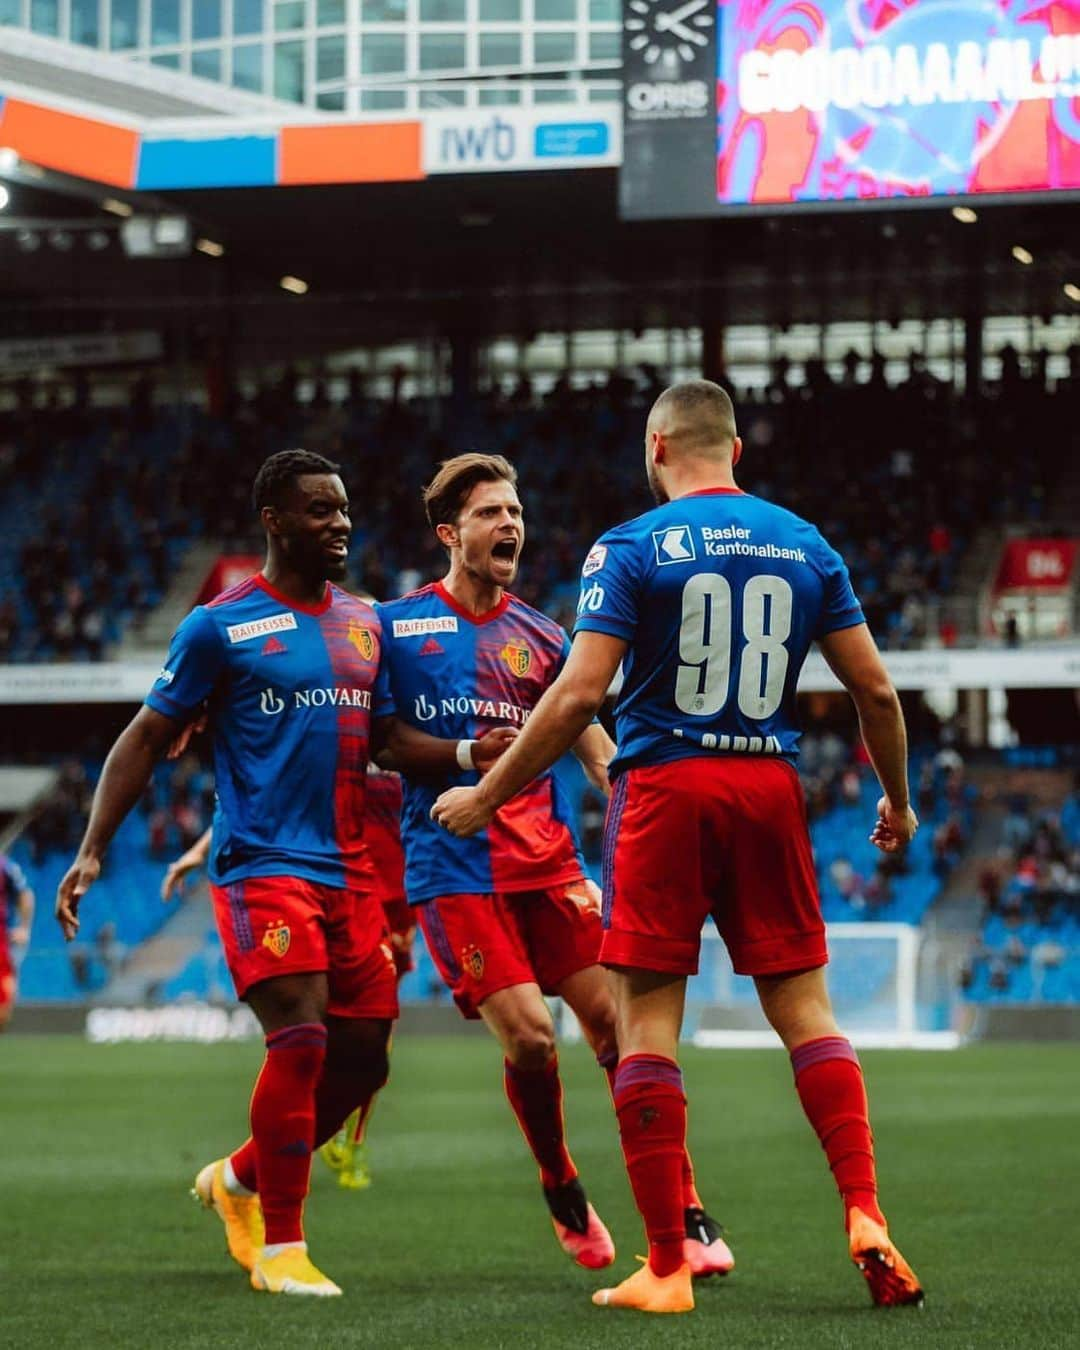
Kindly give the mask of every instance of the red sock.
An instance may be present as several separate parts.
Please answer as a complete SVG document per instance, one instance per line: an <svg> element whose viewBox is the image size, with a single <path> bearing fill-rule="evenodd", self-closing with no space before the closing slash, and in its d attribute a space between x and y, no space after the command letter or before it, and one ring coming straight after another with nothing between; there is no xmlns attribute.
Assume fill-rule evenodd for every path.
<svg viewBox="0 0 1080 1350"><path fill-rule="evenodd" d="M354 1110L360 1109L362 1122L375 1094L386 1084L388 1076L388 1064L384 1054L375 1058L369 1071L358 1072L353 1065L332 1066L329 1062L325 1065L316 1093L315 1147L318 1147L334 1136Z"/></svg>
<svg viewBox="0 0 1080 1350"><path fill-rule="evenodd" d="M693 1163L687 1147L683 1155L682 1182L683 1205L684 1209L694 1208L699 1209L704 1209L703 1203L697 1190Z"/></svg>
<svg viewBox="0 0 1080 1350"><path fill-rule="evenodd" d="M353 1134L353 1144L359 1145L363 1143L368 1122L374 1107L376 1093L372 1095L366 1102L360 1105L356 1124Z"/></svg>
<svg viewBox="0 0 1080 1350"><path fill-rule="evenodd" d="M683 1208L705 1208L696 1187L694 1167L687 1148L684 1152L682 1175ZM618 1062L618 1053L614 1051L598 1057L598 1062L606 1074L610 1091L614 1103L615 1083L615 1075Z"/></svg>
<svg viewBox="0 0 1080 1350"><path fill-rule="evenodd" d="M543 1069L530 1071L515 1067L508 1061L504 1061L504 1084L506 1094L522 1132L539 1167L542 1186L549 1189L566 1184L577 1177L577 1170L568 1152L565 1140L562 1085L559 1077L557 1055Z"/></svg>
<svg viewBox="0 0 1080 1350"><path fill-rule="evenodd" d="M302 1212L309 1183L315 1128L315 1095L326 1052L326 1028L320 1023L304 1023L285 1028L266 1036L267 1054L252 1096L250 1112L259 1193L265 1222L267 1244L303 1242Z"/></svg>
<svg viewBox="0 0 1080 1350"><path fill-rule="evenodd" d="M354 1110L360 1109L360 1116L355 1135L356 1141L360 1142L374 1097L388 1079L388 1066L385 1056L380 1056L369 1074L357 1073L353 1067L336 1069L327 1059L316 1090L315 1148L333 1136ZM250 1137L230 1157L234 1175L241 1184L253 1192L258 1191L255 1141Z"/></svg>
<svg viewBox="0 0 1080 1350"><path fill-rule="evenodd" d="M796 1086L804 1111L820 1140L847 1211L856 1206L874 1220L884 1224L884 1219L878 1206L872 1134L869 1123L867 1098L861 1069L856 1053L845 1037L831 1036L808 1041L790 1052Z"/></svg>
<svg viewBox="0 0 1080 1350"><path fill-rule="evenodd" d="M614 1094L624 1157L637 1207L642 1215L649 1242L649 1265L655 1275L666 1276L679 1269L684 1261L683 1171L685 1155L686 1105L681 1072L676 1062L661 1056L638 1054L621 1059L616 1072Z"/></svg>

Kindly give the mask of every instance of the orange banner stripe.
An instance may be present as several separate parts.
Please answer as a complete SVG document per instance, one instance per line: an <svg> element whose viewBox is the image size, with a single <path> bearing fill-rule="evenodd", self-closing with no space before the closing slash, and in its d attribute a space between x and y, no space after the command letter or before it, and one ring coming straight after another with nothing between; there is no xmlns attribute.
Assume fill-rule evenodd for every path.
<svg viewBox="0 0 1080 1350"><path fill-rule="evenodd" d="M11 147L22 157L41 166L125 188L134 185L139 139L138 133L129 129L9 98L0 112L0 146Z"/></svg>
<svg viewBox="0 0 1080 1350"><path fill-rule="evenodd" d="M277 183L281 185L328 183L409 181L424 178L421 162L421 123L403 122L281 128L279 139Z"/></svg>

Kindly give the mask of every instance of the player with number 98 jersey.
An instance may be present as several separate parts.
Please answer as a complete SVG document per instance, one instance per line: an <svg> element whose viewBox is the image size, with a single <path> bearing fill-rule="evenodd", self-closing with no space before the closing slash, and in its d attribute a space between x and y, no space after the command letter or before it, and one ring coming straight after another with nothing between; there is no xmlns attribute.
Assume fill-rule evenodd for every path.
<svg viewBox="0 0 1080 1350"><path fill-rule="evenodd" d="M618 753L612 769L616 773L638 764L656 764L703 753L780 756L795 762L800 732L795 709L796 680L812 641L828 632L864 622L843 561L811 524L781 508L735 489L721 488L680 497L604 534L586 558L575 630L607 633L630 641L616 713Z"/></svg>
<svg viewBox="0 0 1080 1350"><path fill-rule="evenodd" d="M603 961L683 974L696 971L701 924L711 912L740 973L760 975L825 964L827 952L801 787L794 769L800 733L795 706L796 680L813 640L865 621L842 560L814 527L790 512L732 487L686 494L602 535L584 561L576 630L602 633L628 641L623 684L615 711L618 751L611 770L616 783L606 823ZM671 811L675 795L694 808ZM666 823L660 848L656 826L660 814Z"/></svg>

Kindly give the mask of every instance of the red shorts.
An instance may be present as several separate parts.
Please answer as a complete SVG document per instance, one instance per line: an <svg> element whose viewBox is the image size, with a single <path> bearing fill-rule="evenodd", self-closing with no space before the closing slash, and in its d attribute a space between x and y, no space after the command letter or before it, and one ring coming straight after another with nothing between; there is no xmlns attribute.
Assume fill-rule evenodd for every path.
<svg viewBox="0 0 1080 1350"><path fill-rule="evenodd" d="M599 894L596 884L584 879L544 890L490 894L458 894L432 899L415 907L431 956L465 1018L476 1019L483 1001L498 990L525 983L537 983L545 994L552 994L567 977L598 962L601 936Z"/></svg>
<svg viewBox="0 0 1080 1350"><path fill-rule="evenodd" d="M697 972L702 924L711 913L738 973L750 975L779 974L822 966L828 961L825 936L801 784L793 767L783 760L696 757L631 769L618 778L609 804L604 837L604 887L602 960L605 964L687 975Z"/></svg>
<svg viewBox="0 0 1080 1350"><path fill-rule="evenodd" d="M412 953L413 944L416 928L416 921L411 907L403 896L392 897L384 894L380 901L389 931L390 941L398 980L414 968Z"/></svg>
<svg viewBox="0 0 1080 1350"><path fill-rule="evenodd" d="M351 1018L395 1018L398 1013L394 960L382 908L368 891L346 891L287 876L248 878L223 887L211 885L211 893L226 960L240 999L255 983L286 974L327 972L329 986L328 1013Z"/></svg>

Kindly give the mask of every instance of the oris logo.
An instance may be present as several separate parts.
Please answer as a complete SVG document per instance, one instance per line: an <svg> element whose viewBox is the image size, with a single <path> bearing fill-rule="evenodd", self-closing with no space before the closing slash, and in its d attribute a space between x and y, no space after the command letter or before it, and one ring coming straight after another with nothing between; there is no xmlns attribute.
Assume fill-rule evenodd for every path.
<svg viewBox="0 0 1080 1350"><path fill-rule="evenodd" d="M709 89L705 81L698 80L680 82L640 82L630 85L627 91L627 104L632 116L645 117L683 117L703 115L708 111Z"/></svg>

